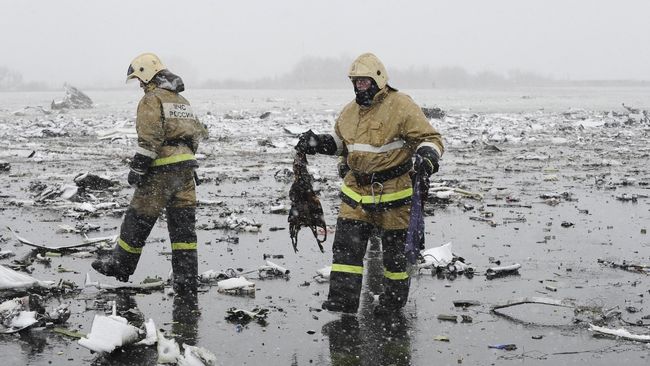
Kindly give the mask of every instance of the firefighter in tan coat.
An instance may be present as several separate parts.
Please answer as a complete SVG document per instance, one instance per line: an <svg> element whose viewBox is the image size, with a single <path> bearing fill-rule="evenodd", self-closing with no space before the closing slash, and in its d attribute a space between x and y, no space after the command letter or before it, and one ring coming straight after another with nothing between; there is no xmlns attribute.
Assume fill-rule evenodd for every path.
<svg viewBox="0 0 650 366"><path fill-rule="evenodd" d="M384 278L383 285L384 290L374 311L378 315L395 312L402 308L407 300L410 282L406 267L407 263L404 251L404 246L409 220L411 199L413 191L410 175L414 170L424 170L427 177L438 171L440 157L444 150L441 136L431 125L419 107L411 98L388 85L388 77L382 62L372 53L365 53L358 57L351 66L349 76L353 84L356 96L355 100L345 106L336 121L333 134L315 134L311 130L301 135L296 150L311 154L341 155L349 170L345 168L341 193L341 203L333 246L333 260L328 298L321 306L326 310L350 313L355 313L358 309L362 280L364 254L373 228L379 230L383 249ZM413 166L414 153L421 156L421 166Z"/></svg>
<svg viewBox="0 0 650 366"><path fill-rule="evenodd" d="M196 194L194 169L198 166L195 156L200 140L207 137L207 129L201 124L193 113L189 102L180 93L185 89L181 78L167 70L155 54L145 53L135 58L128 67L127 80L138 79L145 94L140 101L137 110L136 128L138 136L138 146L130 166L128 183L136 188L121 227L117 244L109 258L95 260L91 266L99 272L125 282L134 273L147 238L163 209L166 209L172 250L172 264L174 288L177 292L185 290L195 291L197 284L197 240L195 229Z"/></svg>

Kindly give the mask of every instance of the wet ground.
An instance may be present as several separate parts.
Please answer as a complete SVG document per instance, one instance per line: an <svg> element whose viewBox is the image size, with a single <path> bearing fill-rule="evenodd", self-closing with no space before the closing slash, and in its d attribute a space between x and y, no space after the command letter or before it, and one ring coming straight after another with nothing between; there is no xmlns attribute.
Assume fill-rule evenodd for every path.
<svg viewBox="0 0 650 366"><path fill-rule="evenodd" d="M82 287L86 273L103 282L115 283L89 269L93 258L53 257L50 265L32 264L32 276L45 280L68 280L80 285L79 293L49 298L47 305L70 302L72 313L66 327L88 333L99 299L115 299L122 310L137 308L145 319L152 318L169 337L213 351L222 365L394 365L611 364L646 365L649 356L647 344L594 336L588 329L588 322L647 335L649 323L645 301L650 295L647 275L597 263L601 259L615 263L650 264L650 192L649 188L650 125L641 113L631 113L620 104L648 110L648 88L604 89L551 89L473 92L418 91L411 93L418 103L449 111L446 118L431 122L445 137L447 150L433 183L483 194L483 201L467 197L433 198L427 205L427 248L451 242L455 251L477 270L475 277L434 275L426 269L412 279L410 299L402 314L390 319L375 319L371 313L373 294L379 292L380 252L369 249L362 306L356 317L344 317L319 310L329 285L312 280L316 270L330 264L339 187L334 158L321 156L310 159L310 167L318 180L327 221L332 230L322 255L308 230L301 231L298 254L291 249L285 214L270 213L272 205L288 204L289 181L278 179L284 169L291 169L291 148L296 141L284 127L329 132L337 112L350 97L345 91L198 91L186 94L212 135L202 146L200 175L206 182L198 187L199 271L239 268L257 285L254 297L226 295L207 285L199 295L197 312L162 292L109 294ZM88 236L116 235L132 191L125 182L128 169L123 160L132 156L135 139L97 139L98 134L114 127L132 127L138 92L88 92L97 108L48 114L24 106L48 105L57 93L3 93L0 108L0 160L12 165L9 171L0 172L0 223L34 242L55 244L80 242L80 235L56 233L61 225L92 224L101 227ZM0 337L0 345L6 365L156 364L156 348L129 348L101 358L78 345L75 340L42 328ZM37 201L44 188L72 184L75 176L85 171L119 180L123 184L114 190L93 192L94 212L83 211L76 203L59 198ZM154 228L132 282L137 283L149 276L166 277L171 267L165 221L161 218ZM490 306L507 300L533 296L572 300L582 311L538 305L523 305L504 310L506 317L491 313ZM248 309L262 307L271 310L264 326L255 322L240 326L224 319L230 307ZM263 254L283 255L270 260L291 270L289 279L257 279L257 267L264 265ZM261 223L259 233L217 229L231 215ZM519 274L489 280L482 274L496 262L522 264ZM3 265L27 254L29 247L18 244L9 231L1 231L0 250L13 250L17 257L0 260ZM471 316L471 322L438 320L440 314ZM464 308L453 307L453 300L477 300L481 305ZM487 347L498 344L515 344L518 349L509 351ZM612 308L621 314L603 321L600 315Z"/></svg>

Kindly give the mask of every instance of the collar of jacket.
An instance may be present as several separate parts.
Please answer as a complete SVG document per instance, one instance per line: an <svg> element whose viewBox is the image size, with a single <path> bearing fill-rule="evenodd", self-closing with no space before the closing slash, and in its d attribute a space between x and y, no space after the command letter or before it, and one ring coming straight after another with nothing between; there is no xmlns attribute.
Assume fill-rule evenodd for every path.
<svg viewBox="0 0 650 366"><path fill-rule="evenodd" d="M367 110L371 109L376 105L380 104L388 95L389 93L397 91L398 90L388 85L387 86L380 90L374 97L371 105L367 107L361 106L360 107L361 110Z"/></svg>
<svg viewBox="0 0 650 366"><path fill-rule="evenodd" d="M154 84L155 83L150 82L146 84L145 83L144 89L143 87L145 93L148 93L152 91L158 87Z"/></svg>

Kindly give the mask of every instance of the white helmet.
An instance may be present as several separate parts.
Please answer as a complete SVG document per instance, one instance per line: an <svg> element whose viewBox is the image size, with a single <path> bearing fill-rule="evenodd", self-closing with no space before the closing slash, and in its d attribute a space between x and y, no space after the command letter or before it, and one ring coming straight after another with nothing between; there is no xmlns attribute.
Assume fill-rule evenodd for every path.
<svg viewBox="0 0 650 366"><path fill-rule="evenodd" d="M131 79L137 78L145 83L149 83L154 76L160 71L166 69L166 68L155 54L151 53L145 53L136 57L129 66L127 73L127 82Z"/></svg>
<svg viewBox="0 0 650 366"><path fill-rule="evenodd" d="M386 70L381 61L372 53L364 53L357 58L352 64L349 71L349 78L360 77L368 77L372 78L380 89L383 89L387 84L388 78Z"/></svg>

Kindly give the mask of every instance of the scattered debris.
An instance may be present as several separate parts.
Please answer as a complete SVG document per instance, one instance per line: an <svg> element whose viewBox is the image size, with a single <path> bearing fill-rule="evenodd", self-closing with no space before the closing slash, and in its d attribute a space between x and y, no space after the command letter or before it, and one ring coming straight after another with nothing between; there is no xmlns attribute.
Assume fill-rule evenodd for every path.
<svg viewBox="0 0 650 366"><path fill-rule="evenodd" d="M6 172L10 171L11 167L11 164L9 162L1 161L0 162L0 171L5 172Z"/></svg>
<svg viewBox="0 0 650 366"><path fill-rule="evenodd" d="M237 277L228 279L217 282L217 288L219 292L234 294L249 294L254 293L255 289L255 283L248 281L244 276Z"/></svg>
<svg viewBox="0 0 650 366"><path fill-rule="evenodd" d="M521 268L521 264L516 263L508 266L491 267L486 270L486 278L490 279L509 275L518 274L519 269Z"/></svg>
<svg viewBox="0 0 650 366"><path fill-rule="evenodd" d="M20 273L4 266L0 264L0 290L7 290L26 289L34 287L51 288L55 286L55 282L51 281L44 281L38 280L28 275Z"/></svg>
<svg viewBox="0 0 650 366"><path fill-rule="evenodd" d="M182 366L217 366L217 359L215 355L211 352L205 348L199 347L183 344L184 354L178 357L177 365Z"/></svg>
<svg viewBox="0 0 650 366"><path fill-rule="evenodd" d="M314 276L314 280L320 283L329 281L331 272L331 266L327 266L325 267L320 269L316 271L316 276Z"/></svg>
<svg viewBox="0 0 650 366"><path fill-rule="evenodd" d="M16 298L0 303L0 334L6 334L15 333L25 329L37 323L36 315L36 311L30 311L29 306L29 296L23 296L25 297Z"/></svg>
<svg viewBox="0 0 650 366"><path fill-rule="evenodd" d="M432 274L443 272L451 274L458 274L463 273L470 276L474 273L474 268L464 263L464 258L457 256L452 253L452 243L448 243L441 246L427 249L421 252L419 262L415 265L419 272L421 269L428 269L432 271Z"/></svg>
<svg viewBox="0 0 650 366"><path fill-rule="evenodd" d="M89 273L87 273L85 278L84 287L93 287L100 290L118 291L121 290L138 290L142 291L157 290L161 290L164 288L165 282L159 278L146 280L139 284L121 284L117 285L101 283L97 281L92 281Z"/></svg>
<svg viewBox="0 0 650 366"><path fill-rule="evenodd" d="M116 188L120 186L120 182L115 180L111 180L107 178L102 177L86 172L78 175L73 179L74 183L81 189L88 190L106 190L112 188Z"/></svg>
<svg viewBox="0 0 650 366"><path fill-rule="evenodd" d="M89 246L104 242L114 242L117 240L117 236L104 237L94 238L85 238L82 243L68 244L56 245L50 246L41 244L37 244L22 237L18 235L9 227L7 228L14 236L17 240L23 244L40 249L51 251L62 251L70 249L82 247Z"/></svg>
<svg viewBox="0 0 650 366"><path fill-rule="evenodd" d="M616 329L612 329L598 326L591 324L589 324L589 330L597 334L609 335L624 339L629 340L640 342L650 342L650 335L643 335L635 334L631 333L623 328Z"/></svg>
<svg viewBox="0 0 650 366"><path fill-rule="evenodd" d="M609 266L613 268L621 269L632 272L649 275L650 273L650 265L632 264L628 263L624 260L622 263L618 263L602 259L597 259L597 262L604 265Z"/></svg>
<svg viewBox="0 0 650 366"><path fill-rule="evenodd" d="M454 299L453 304L455 307L464 307L477 306L481 304L479 301L473 300L455 300Z"/></svg>
<svg viewBox="0 0 650 366"><path fill-rule="evenodd" d="M457 322L458 317L456 316L458 315L440 314L437 317L438 320L447 321Z"/></svg>
<svg viewBox="0 0 650 366"><path fill-rule="evenodd" d="M201 282L207 283L212 282L219 281L232 278L237 277L237 273L234 269L230 268L224 272L212 270L208 270L198 275Z"/></svg>
<svg viewBox="0 0 650 366"><path fill-rule="evenodd" d="M514 344L496 344L494 345L488 345L488 348L497 349L503 350L512 351L517 349L517 346Z"/></svg>
<svg viewBox="0 0 650 366"><path fill-rule="evenodd" d="M233 307L227 310L227 315L225 319L231 322L236 322L240 324L246 324L254 320L262 325L266 325L266 320L269 310L262 308L255 308L250 311L239 309Z"/></svg>
<svg viewBox="0 0 650 366"><path fill-rule="evenodd" d="M153 319L149 319L148 321L144 323L145 330L145 334L146 334L145 338L141 340L136 343L138 345L143 345L150 346L156 343L157 343L157 331L155 323L154 323Z"/></svg>
<svg viewBox="0 0 650 366"><path fill-rule="evenodd" d="M270 261L266 260L266 265L258 267L258 271L260 278L281 277L287 278L290 272L289 270Z"/></svg>
<svg viewBox="0 0 650 366"><path fill-rule="evenodd" d="M157 363L160 364L173 363L177 363L180 356L180 348L177 342L173 339L169 339L165 338L163 333L159 329L157 332L157 346L158 356Z"/></svg>
<svg viewBox="0 0 650 366"><path fill-rule="evenodd" d="M507 302L502 303L491 306L491 312L500 315L508 317L509 316L499 311L505 308L525 304L538 304L576 309L575 305L569 300L558 300L549 298L539 297L526 297L505 301Z"/></svg>
<svg viewBox="0 0 650 366"><path fill-rule="evenodd" d="M69 337L78 339L86 337L87 335L83 333L65 328L56 327L52 329L53 332L64 335Z"/></svg>

